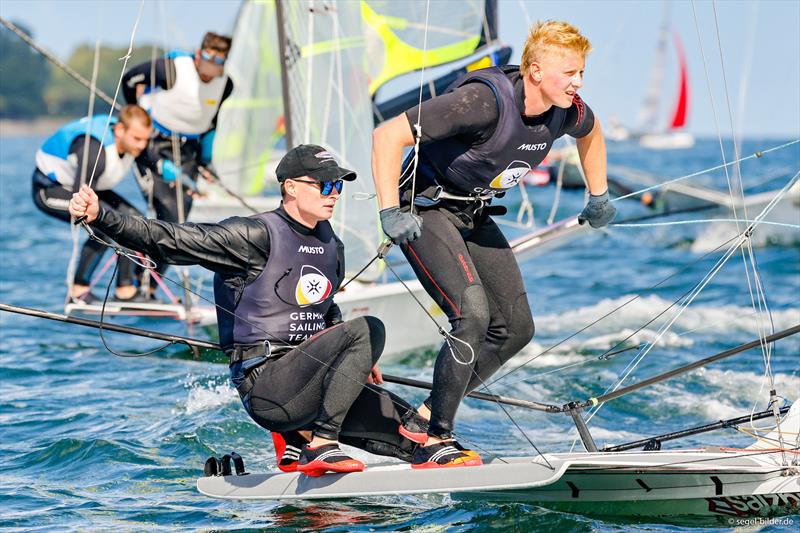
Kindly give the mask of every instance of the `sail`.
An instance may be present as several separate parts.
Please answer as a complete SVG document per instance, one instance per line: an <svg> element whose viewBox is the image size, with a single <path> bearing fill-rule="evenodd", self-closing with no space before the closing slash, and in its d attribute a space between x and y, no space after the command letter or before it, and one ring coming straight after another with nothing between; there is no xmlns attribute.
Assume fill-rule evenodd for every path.
<svg viewBox="0 0 800 533"><path fill-rule="evenodd" d="M487 8L491 11L495 1L488 2L471 0L442 0L435 2L412 1L400 2L388 0L362 0L361 9L370 51L369 65L371 94L388 81L409 72L450 62L468 56L488 40L496 38L496 30L485 25L486 20L485 13ZM497 19L492 15L491 23Z"/></svg>
<svg viewBox="0 0 800 533"><path fill-rule="evenodd" d="M276 29L276 10L273 0L244 1L237 19L232 46L225 70L234 82L234 91L224 104L219 116L213 151L213 161L218 174L235 193L248 196L261 194L267 189L278 190L273 178L275 162L280 159L285 150L283 135L283 109L281 95L280 65Z"/></svg>
<svg viewBox="0 0 800 533"><path fill-rule="evenodd" d="M686 61L681 43L677 33L674 33L674 42L678 59L680 73L678 97L670 124L670 129L676 129L681 128L685 125L686 121L688 97L688 86Z"/></svg>
<svg viewBox="0 0 800 533"><path fill-rule="evenodd" d="M664 26L660 33L657 47L656 56L650 75L650 79L647 92L637 117L637 127L639 131L648 132L655 130L658 123L658 115L665 67L668 32Z"/></svg>
<svg viewBox="0 0 800 533"><path fill-rule="evenodd" d="M373 127L371 101L368 91L368 75L365 67L367 58L358 2L310 0L301 2L281 2L278 7L284 38L286 90L289 128L293 144L310 143L322 145L333 153L340 165L355 170L359 178L345 184L332 221L335 230L345 244L347 270L353 272L361 268L374 256L381 237L370 165L372 131Z"/></svg>

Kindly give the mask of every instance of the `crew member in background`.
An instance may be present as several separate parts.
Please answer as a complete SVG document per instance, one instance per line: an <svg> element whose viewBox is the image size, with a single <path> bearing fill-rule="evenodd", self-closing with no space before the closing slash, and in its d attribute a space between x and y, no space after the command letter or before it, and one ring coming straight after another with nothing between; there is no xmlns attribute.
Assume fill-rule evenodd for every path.
<svg viewBox="0 0 800 533"><path fill-rule="evenodd" d="M64 221L70 222L68 206L73 193L78 191L82 183L81 175L96 193L104 209L127 215L142 216L130 203L112 190L127 175L136 157L140 159L143 166L151 165L143 154L148 144L152 130L150 117L140 106L128 105L121 110L118 118L109 120L107 115L98 115L68 123L47 139L36 154L36 168L32 176L34 204L44 213ZM91 239L87 239L82 248L70 295L72 303L97 303L98 299L90 291L91 278L107 247ZM120 256L117 277L116 298L121 301L132 301L139 298L134 282L134 264Z"/></svg>
<svg viewBox="0 0 800 533"><path fill-rule="evenodd" d="M473 451L465 450L453 439L454 419L463 396L480 386L530 341L535 330L530 307L518 264L508 242L490 216L505 208L488 204L533 171L549 152L555 139L565 134L575 137L591 195L579 219L597 229L611 222L616 211L608 199L605 146L599 122L576 92L582 87L585 57L591 48L589 41L569 23L550 21L533 26L524 46L521 66L495 67L472 71L453 83L449 91L384 123L374 131L372 162L383 230L401 248L426 291L448 316L452 334L461 342L444 343L435 361L432 393L418 409L420 417L429 418L429 424L404 423L400 432L420 444L411 465L415 468L481 465L481 458ZM411 159L406 159L404 181L400 182L403 148L415 144L415 122L422 126L416 182L411 174Z"/></svg>
<svg viewBox="0 0 800 533"><path fill-rule="evenodd" d="M333 297L344 277L343 245L328 223L345 181L357 178L354 172L340 167L329 152L317 145L300 145L287 153L277 167L283 202L276 210L247 217L233 217L216 224L178 224L121 215L100 206L91 189L84 188L71 199L70 212L77 217L86 215L88 223L131 248L145 252L158 262L198 264L215 272L214 288L220 343L230 359L230 374L246 410L256 423L273 432L280 469L286 471L296 470L315 477L326 472L350 472L363 470L363 463L346 455L339 447L339 440L374 453L410 460L416 444L398 434L401 419L413 416L414 408L395 395L372 384L383 381L376 364L384 348L385 332L381 320L367 315L344 321Z"/></svg>
<svg viewBox="0 0 800 533"><path fill-rule="evenodd" d="M231 38L208 31L204 37L200 48L193 53L171 52L167 57L143 63L130 69L122 78L123 96L128 103L137 103L146 109L153 119L154 133L149 150L162 160L157 172L151 172L152 181L147 179L142 189L146 197L151 198L158 220L177 222L179 213L175 187L178 182L184 187L183 212L186 217L191 207L200 165L207 167L210 163L217 118L220 107L233 90L233 84L226 74L224 66L231 46ZM143 177L147 174L145 167L138 167ZM177 143L177 158L173 143Z"/></svg>

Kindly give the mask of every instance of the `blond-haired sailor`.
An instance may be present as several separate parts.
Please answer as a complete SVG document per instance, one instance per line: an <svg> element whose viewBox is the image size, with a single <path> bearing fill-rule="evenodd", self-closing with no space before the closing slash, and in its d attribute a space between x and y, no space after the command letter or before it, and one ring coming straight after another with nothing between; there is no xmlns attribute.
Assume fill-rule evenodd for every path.
<svg viewBox="0 0 800 533"><path fill-rule="evenodd" d="M449 318L455 351L445 342L435 362L432 393L419 408L419 414L430 420L428 426L409 419L399 430L420 444L412 464L417 468L481 465L481 457L453 441L453 421L463 396L481 385L533 337L534 325L526 292L513 252L490 215L503 213L506 209L491 205L493 198L512 188L546 157L555 139L565 134L576 138L581 162L588 181L590 198L579 218L597 229L610 223L616 211L608 201L605 147L600 125L577 91L583 86L584 61L591 48L590 41L569 23L549 21L534 25L525 43L521 66L495 67L473 71L455 81L446 93L421 104L379 126L373 134L372 168L381 209L380 216L384 233L400 246L423 286ZM401 165L403 148L415 144L415 123L422 126L416 180L411 177L413 152ZM412 185L415 192L414 211L410 211Z"/></svg>

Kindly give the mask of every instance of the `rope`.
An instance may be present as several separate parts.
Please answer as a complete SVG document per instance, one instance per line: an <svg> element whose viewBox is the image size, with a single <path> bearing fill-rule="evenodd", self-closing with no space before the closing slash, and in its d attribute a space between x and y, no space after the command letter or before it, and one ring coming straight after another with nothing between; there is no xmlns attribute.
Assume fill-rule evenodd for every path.
<svg viewBox="0 0 800 533"><path fill-rule="evenodd" d="M132 54L135 36L142 13L144 5L144 0L141 0L138 13L131 33L128 50L125 56L122 57L123 63L120 73L119 79L117 83L109 112L101 141L101 145L103 145L112 116L117 104L117 100L123 77L126 70L127 64ZM96 157L90 178L87 184L91 187L99 161L101 150Z"/></svg>
<svg viewBox="0 0 800 533"><path fill-rule="evenodd" d="M100 41L98 39L96 43L93 62L92 78L90 84L90 91L88 108L87 113L87 119L86 131L84 137L84 144L79 177L79 182L82 187L86 182L86 176L89 154L89 148L91 137L91 118L94 112L94 104L97 87L96 84L99 66ZM70 229L72 245L70 259L68 263L66 277L67 291L64 302L65 305L71 301L74 288L74 279L78 258L79 231L75 224L70 224ZM91 291L91 283L89 289Z"/></svg>
<svg viewBox="0 0 800 533"><path fill-rule="evenodd" d="M653 185L610 200L614 202L636 196L648 191L657 189L673 183L681 181L728 167L734 164L752 159L760 158L767 154L783 149L796 144L800 143L800 139L796 139L768 149L757 151L750 155L736 160L711 167Z"/></svg>
<svg viewBox="0 0 800 533"><path fill-rule="evenodd" d="M641 298L641 294L637 294L625 302L566 337L557 342L538 354L532 357L525 362L492 381L491 384L494 384L505 378L561 345L609 317L631 303ZM654 285L638 292L642 292L655 289L666 282L702 261L707 257L715 253L724 246L733 241L737 237L732 237L694 261L675 271ZM647 326L673 306L677 302L673 302L673 304L669 306L659 314L630 335L608 350L610 351L617 348Z"/></svg>
<svg viewBox="0 0 800 533"><path fill-rule="evenodd" d="M603 394L616 391L638 366L644 358L652 349L669 329L683 312L687 308L741 246L749 239L752 232L755 228L788 191L794 181L800 176L799 171L792 180L778 192L744 232L738 235L737 239L698 284L694 286L681 304L678 310L670 321L660 328L654 341L645 349L633 359L631 363L623 370L623 374L614 385L610 386ZM599 403L590 413L585 422L588 423L599 411L605 403ZM573 443L573 449L577 441L577 438Z"/></svg>
<svg viewBox="0 0 800 533"><path fill-rule="evenodd" d="M419 156L419 148L421 141L422 130L421 127L421 119L424 81L424 77L426 62L430 0L426 0L426 6L425 27L424 31L422 55L423 59L420 71L420 81L418 105L417 108L418 114L416 123L413 125L415 134L413 165L411 176L412 182L410 204L410 213L414 215L416 181Z"/></svg>
<svg viewBox="0 0 800 533"><path fill-rule="evenodd" d="M718 222L737 223L737 228L739 222L745 222L749 224L755 222L754 220L738 219L699 219L697 220L690 220L652 223L625 223L611 224L611 226L618 227L647 227L664 226L683 225L703 223L714 223ZM800 229L800 224L794 224L766 221L762 221L761 224L781 227L785 227L793 229Z"/></svg>

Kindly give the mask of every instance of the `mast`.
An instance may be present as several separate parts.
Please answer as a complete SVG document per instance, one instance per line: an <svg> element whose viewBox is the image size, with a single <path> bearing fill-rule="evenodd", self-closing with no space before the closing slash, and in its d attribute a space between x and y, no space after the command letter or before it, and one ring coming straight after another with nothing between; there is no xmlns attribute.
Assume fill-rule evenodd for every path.
<svg viewBox="0 0 800 533"><path fill-rule="evenodd" d="M659 34L655 60L652 67L648 89L637 118L638 130L643 133L653 132L656 128L658 121L658 113L661 96L665 65L669 23L669 3L664 1L663 10L662 25Z"/></svg>
<svg viewBox="0 0 800 533"><path fill-rule="evenodd" d="M281 71L281 80L283 107L283 115L285 132L286 150L291 150L294 146L291 112L291 106L289 88L287 65L289 58L287 50L287 38L285 30L285 16L283 2L282 0L275 0L277 24L277 30Z"/></svg>

